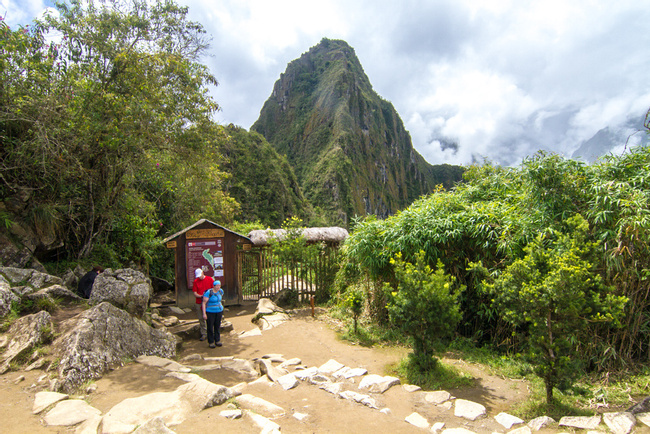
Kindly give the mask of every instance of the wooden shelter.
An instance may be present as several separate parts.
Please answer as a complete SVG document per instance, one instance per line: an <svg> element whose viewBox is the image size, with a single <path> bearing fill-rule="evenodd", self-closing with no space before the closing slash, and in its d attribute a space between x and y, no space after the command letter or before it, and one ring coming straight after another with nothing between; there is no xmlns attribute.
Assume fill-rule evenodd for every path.
<svg viewBox="0 0 650 434"><path fill-rule="evenodd" d="M205 274L221 281L224 292L223 301L225 305L241 304L242 299L241 275L238 266L238 252L250 249L253 243L248 237L238 234L208 220L202 219L192 225L163 240L166 247L175 250L175 274L176 302L178 307L193 307L195 303L195 297L192 291L192 285L195 278L194 271L198 268L202 268Z"/></svg>

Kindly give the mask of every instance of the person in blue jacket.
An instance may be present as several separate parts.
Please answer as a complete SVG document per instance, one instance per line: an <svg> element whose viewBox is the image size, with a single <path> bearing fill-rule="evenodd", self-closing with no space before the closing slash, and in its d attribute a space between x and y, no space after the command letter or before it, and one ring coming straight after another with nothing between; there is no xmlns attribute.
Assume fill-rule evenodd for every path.
<svg viewBox="0 0 650 434"><path fill-rule="evenodd" d="M222 298L224 293L221 287L221 283L219 280L215 280L212 288L205 291L203 295L202 306L203 316L207 323L207 337L210 348L214 348L217 346L222 346L220 339L220 328L223 312Z"/></svg>

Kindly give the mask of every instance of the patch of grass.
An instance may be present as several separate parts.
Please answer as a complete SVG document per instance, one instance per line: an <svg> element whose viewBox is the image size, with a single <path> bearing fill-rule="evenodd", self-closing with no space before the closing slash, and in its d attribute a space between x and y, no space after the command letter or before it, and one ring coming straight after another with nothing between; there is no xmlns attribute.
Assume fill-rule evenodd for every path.
<svg viewBox="0 0 650 434"><path fill-rule="evenodd" d="M454 389L455 388L470 387L474 385L474 379L468 374L464 373L452 366L447 365L440 361L434 364L433 368L427 371L421 371L410 357L402 360L395 365L389 367L388 371L390 375L397 376L403 384L411 384L420 386L425 390Z"/></svg>
<svg viewBox="0 0 650 434"><path fill-rule="evenodd" d="M347 321L343 329L339 330L339 339L343 340L366 347L390 345L406 345L405 337L395 330L371 324L359 322L355 333L353 322Z"/></svg>
<svg viewBox="0 0 650 434"><path fill-rule="evenodd" d="M465 361L480 364L489 368L493 374L509 378L526 378L533 375L532 366L528 363L518 354L512 355L505 355L487 346L481 347L477 347L471 339L459 337L452 341L448 347L449 357L454 358L459 358Z"/></svg>
<svg viewBox="0 0 650 434"><path fill-rule="evenodd" d="M546 415L558 421L565 416L592 416L596 414L597 410L584 405L584 399L585 395L588 391L579 387L575 387L566 391L554 390L554 400L551 404L546 402L546 396L545 387L542 380L537 377L532 377L529 383L531 392L528 400L522 402L511 409L511 413L525 420L529 420Z"/></svg>

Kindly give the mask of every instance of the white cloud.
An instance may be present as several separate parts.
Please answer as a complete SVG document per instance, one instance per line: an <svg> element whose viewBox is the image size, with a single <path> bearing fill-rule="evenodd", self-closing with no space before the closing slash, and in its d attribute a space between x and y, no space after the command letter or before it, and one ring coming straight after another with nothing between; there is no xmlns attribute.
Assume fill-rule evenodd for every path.
<svg viewBox="0 0 650 434"><path fill-rule="evenodd" d="M476 154L509 164L540 147L567 153L608 123L642 115L650 104L650 83L647 79L650 11L642 1L624 0L609 3L602 0L549 0L542 2L531 0L402 0L322 0L316 3L293 0L178 0L189 7L191 19L201 22L213 38L212 57L205 59L220 83L213 93L223 109L217 120L249 127L255 121L276 80L290 61L297 58L324 37L344 39L354 48L376 92L393 103L411 133L415 146L430 163L469 163ZM36 15L45 5L41 0L18 5L17 0L0 0L8 16ZM439 139L454 140L460 145L458 151L440 149Z"/></svg>

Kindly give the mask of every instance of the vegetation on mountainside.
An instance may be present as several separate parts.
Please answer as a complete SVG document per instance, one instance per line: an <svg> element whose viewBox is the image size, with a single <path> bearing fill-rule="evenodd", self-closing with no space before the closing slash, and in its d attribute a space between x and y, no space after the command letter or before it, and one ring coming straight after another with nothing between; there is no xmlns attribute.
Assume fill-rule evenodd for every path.
<svg viewBox="0 0 650 434"><path fill-rule="evenodd" d="M275 150L261 135L231 125L225 128L226 139L219 142L218 148L225 160L219 167L230 175L224 186L225 191L240 204L239 220L248 222L259 221L266 227L279 228L284 221L292 216L310 220L312 212L309 203L305 200L292 168L284 157L278 154Z"/></svg>
<svg viewBox="0 0 650 434"><path fill-rule="evenodd" d="M460 296L462 319L456 332L482 345L491 345L508 354L523 354L537 366L537 372L552 386L566 386L572 382L564 367L579 366L587 373L630 368L646 360L650 348L650 302L647 298L650 278L650 148L638 148L622 156L606 158L592 166L558 156L541 153L528 159L518 168L504 168L488 164L468 168L464 182L450 192L440 191L419 200L393 217L383 220L371 217L358 221L344 248L345 259L337 281L342 300L348 289L364 288L369 318L381 324L391 317L386 307L385 281L397 292L402 280L390 260L400 253L406 262L415 263L418 252L423 250L427 265L434 266L440 260L445 270L467 289Z"/></svg>
<svg viewBox="0 0 650 434"><path fill-rule="evenodd" d="M431 192L438 183L448 188L461 179L463 168L456 166L431 166L413 149L410 138L393 106L375 93L353 49L343 41L325 39L291 64L275 85L273 94L264 105L259 118L251 128L265 136L280 153L286 155L292 165L308 199L322 206L329 220L346 226L352 216L372 214L384 217L403 208L422 195Z"/></svg>

